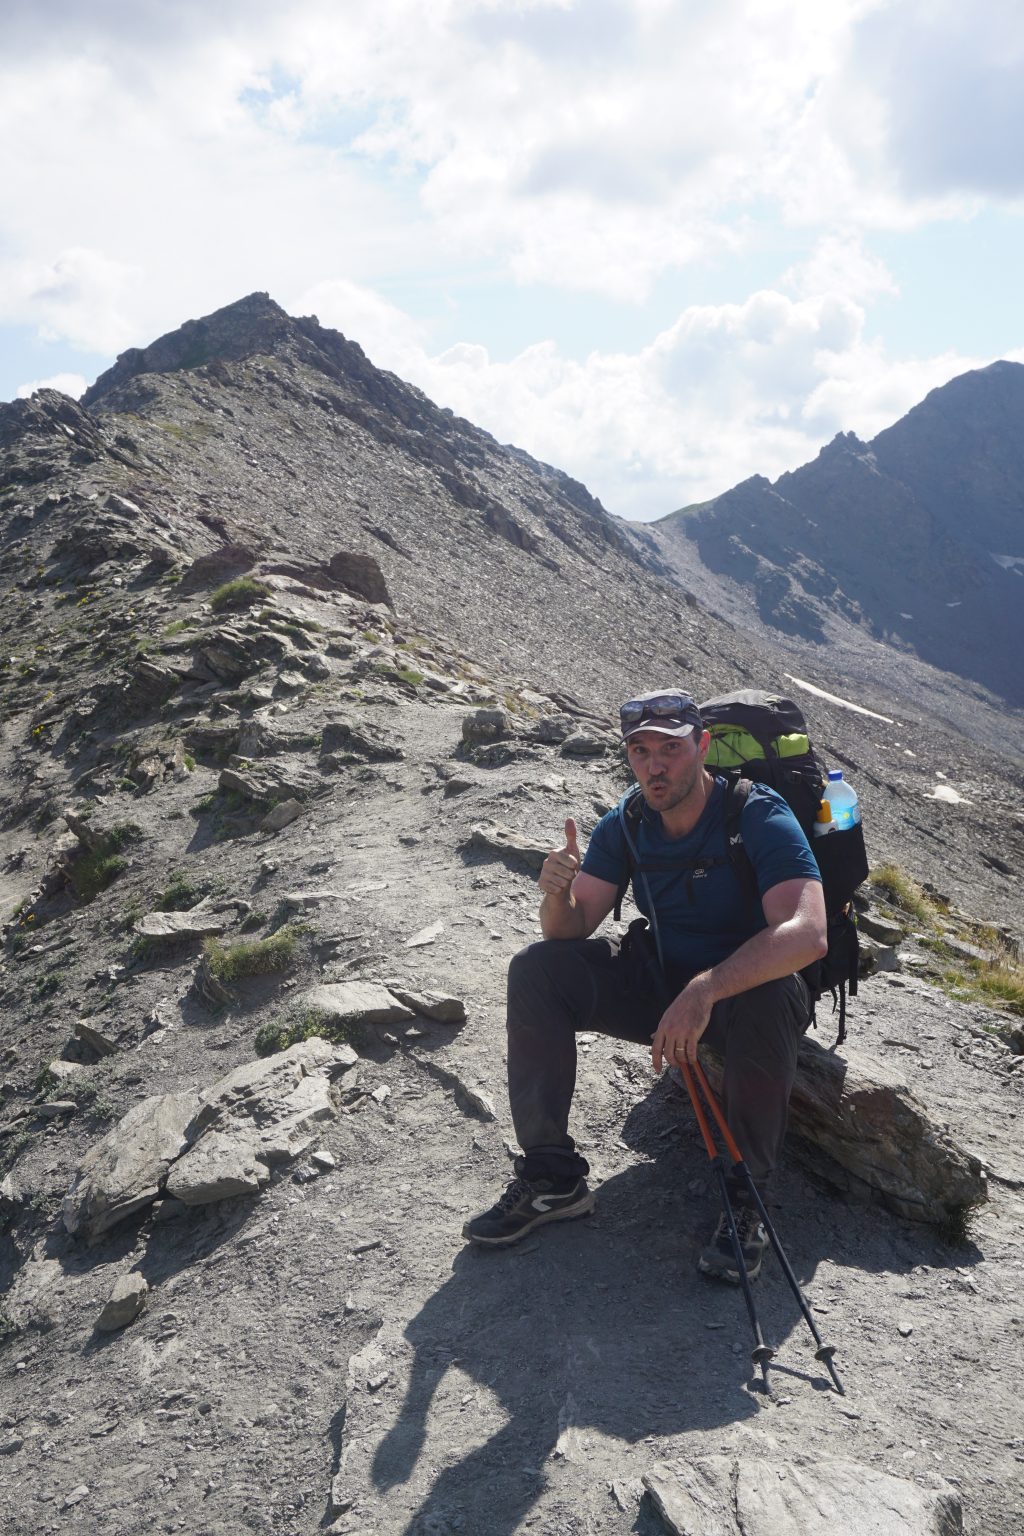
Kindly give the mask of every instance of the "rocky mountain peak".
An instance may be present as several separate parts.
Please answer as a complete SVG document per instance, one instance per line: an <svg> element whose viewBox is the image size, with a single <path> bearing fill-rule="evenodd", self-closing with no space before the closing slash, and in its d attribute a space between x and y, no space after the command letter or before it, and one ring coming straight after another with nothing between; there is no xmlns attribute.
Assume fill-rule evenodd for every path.
<svg viewBox="0 0 1024 1536"><path fill-rule="evenodd" d="M188 321L144 348L131 348L120 355L114 365L100 376L81 398L87 408L100 401L112 390L142 373L167 373L194 369L213 363L244 359L261 353L272 353L296 334L296 323L265 293L256 292L202 318Z"/></svg>
<svg viewBox="0 0 1024 1536"><path fill-rule="evenodd" d="M655 535L681 571L691 571L686 545L695 545L702 563L729 583L738 583L770 629L818 644L831 640L865 655L864 641L882 640L938 668L989 688L1013 705L1024 703L1018 664L1020 589L1024 552L1024 365L1003 361L959 377L932 392L907 415L866 444L852 432L839 432L811 461L773 483L754 476L682 518L674 514L657 526Z"/></svg>

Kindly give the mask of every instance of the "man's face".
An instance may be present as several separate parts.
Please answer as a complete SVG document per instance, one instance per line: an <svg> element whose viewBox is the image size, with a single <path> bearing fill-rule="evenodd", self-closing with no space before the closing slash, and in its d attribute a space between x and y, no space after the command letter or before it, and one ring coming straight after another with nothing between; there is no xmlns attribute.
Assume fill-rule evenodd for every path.
<svg viewBox="0 0 1024 1536"><path fill-rule="evenodd" d="M626 744L628 760L649 806L660 813L669 811L682 802L693 792L700 779L710 738L706 732L699 736L674 737L655 731L644 730L633 735Z"/></svg>

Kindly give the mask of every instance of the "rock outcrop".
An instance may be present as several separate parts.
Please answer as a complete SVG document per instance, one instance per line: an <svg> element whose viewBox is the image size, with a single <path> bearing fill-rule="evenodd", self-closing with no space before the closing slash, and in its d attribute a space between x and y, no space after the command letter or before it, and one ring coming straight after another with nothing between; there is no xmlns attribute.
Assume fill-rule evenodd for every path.
<svg viewBox="0 0 1024 1536"><path fill-rule="evenodd" d="M276 1056L238 1068L204 1092L153 1096L136 1106L85 1158L62 1208L66 1231L94 1240L165 1193L187 1205L205 1204L241 1194L253 1194L269 1182L272 1168L289 1162L310 1148L337 1111L331 1083L358 1060L352 1049L315 1038L295 1045Z"/></svg>

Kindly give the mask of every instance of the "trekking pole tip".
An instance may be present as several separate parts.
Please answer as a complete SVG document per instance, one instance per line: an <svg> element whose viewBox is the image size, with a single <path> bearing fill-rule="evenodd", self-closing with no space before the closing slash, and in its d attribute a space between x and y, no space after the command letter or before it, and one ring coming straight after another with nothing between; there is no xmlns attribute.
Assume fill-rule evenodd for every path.
<svg viewBox="0 0 1024 1536"><path fill-rule="evenodd" d="M839 1395L845 1396L845 1389L833 1364L833 1358L836 1352L835 1347L824 1345L815 1352L815 1359L823 1362L830 1375Z"/></svg>

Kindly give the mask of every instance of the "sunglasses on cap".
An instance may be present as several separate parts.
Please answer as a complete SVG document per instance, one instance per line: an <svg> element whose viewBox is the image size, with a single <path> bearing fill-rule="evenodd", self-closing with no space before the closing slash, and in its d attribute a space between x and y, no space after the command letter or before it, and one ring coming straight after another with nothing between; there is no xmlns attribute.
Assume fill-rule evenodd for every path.
<svg viewBox="0 0 1024 1536"><path fill-rule="evenodd" d="M671 722L677 726L689 725L694 731L701 731L702 725L698 709L692 698L687 694L666 692L628 701L619 706L620 724L623 735L634 730L645 721Z"/></svg>

